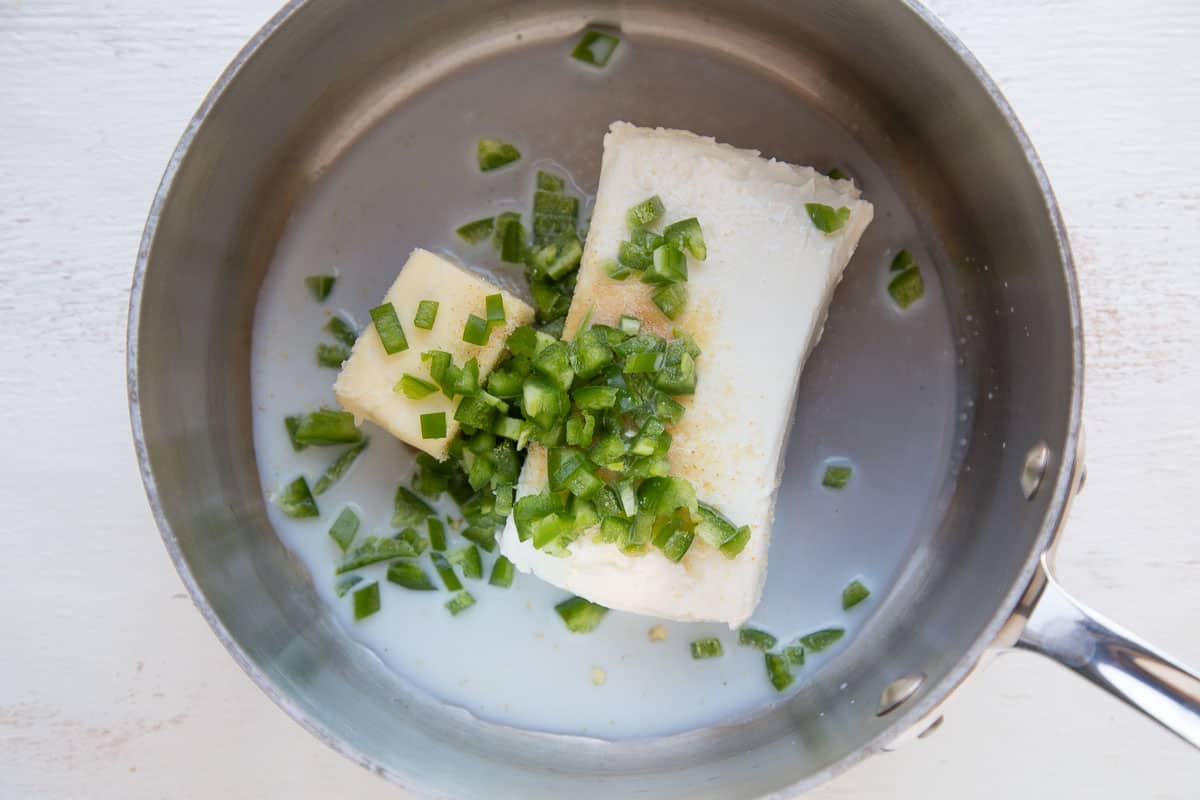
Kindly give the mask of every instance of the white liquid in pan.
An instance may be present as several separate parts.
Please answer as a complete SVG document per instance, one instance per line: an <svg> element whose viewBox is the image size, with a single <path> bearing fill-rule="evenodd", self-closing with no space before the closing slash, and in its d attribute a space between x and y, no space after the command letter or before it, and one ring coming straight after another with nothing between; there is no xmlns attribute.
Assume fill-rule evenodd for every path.
<svg viewBox="0 0 1200 800"><path fill-rule="evenodd" d="M383 609L362 622L353 621L351 596L336 598L334 568L342 556L326 531L344 506L352 505L363 522L358 536L390 535L393 491L411 478L412 452L380 429L365 426L372 443L347 475L319 499L319 519L291 520L268 502L269 515L282 542L308 567L314 587L353 639L375 652L387 666L426 693L484 719L523 728L615 739L666 735L750 716L800 690L850 646L856 630L883 601L896 572L922 535L940 518L944 487L922 475L901 483L913 464L925 464L930 475L945 474L958 432L931 397L954 397L955 369L948 331L935 274L927 271L927 300L901 319L880 289L882 247L864 242L836 296L825 337L806 367L774 526L764 599L750 624L778 635L781 645L820 627L844 627L848 635L828 652L810 657L787 694L777 694L766 678L761 651L738 646L736 633L719 624L666 622L612 611L591 634L570 634L552 608L567 593L519 572L509 590L486 583L495 554L485 554L484 581L462 581L478 603L456 618L444 609L449 592L412 592L385 581L385 564L363 569L364 583L379 580ZM263 491L269 496L301 473L312 483L342 448L292 450L282 423L285 416L335 404L331 388L336 372L316 365L314 351L329 315L341 311L362 326L412 248L420 245L484 270L498 266L489 247L467 248L453 238L454 225L508 208L527 210L537 161L524 161L475 185L465 163L451 186L463 195L397 211L407 196L384 152L418 159L399 119L383 123L350 153L293 215L276 252L257 306L251 363L255 446ZM903 449L881 449L879 431L837 412L843 398L863 394L863 372L853 369L859 343L851 340L860 315L868 315L904 333L877 339L874 364L906 364L920 358L930 366L919 388L897 378L897 405L925 436L911 438ZM856 468L850 486L838 493L819 487L823 463L830 458L853 460ZM334 292L325 304L313 302L303 277L333 269L340 273ZM840 608L840 589L857 576L874 591L869 601L848 613ZM710 635L722 639L725 657L694 662L688 643ZM463 127L437 146L471 153L480 132ZM878 178L872 202L899 206ZM508 288L525 289L510 273L497 276ZM651 641L647 632L661 624L666 640ZM440 582L425 556L419 561L440 588ZM389 241L368 234L395 229ZM440 510L457 517L448 498ZM451 548L463 542L451 531Z"/></svg>

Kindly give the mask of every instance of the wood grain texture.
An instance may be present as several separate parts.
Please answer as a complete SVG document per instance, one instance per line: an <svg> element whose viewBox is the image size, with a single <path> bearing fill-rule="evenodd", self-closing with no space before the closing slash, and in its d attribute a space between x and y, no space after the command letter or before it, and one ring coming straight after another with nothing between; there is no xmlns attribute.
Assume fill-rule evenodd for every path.
<svg viewBox="0 0 1200 800"><path fill-rule="evenodd" d="M146 507L129 440L123 373L124 326L129 278L144 218L167 157L207 88L246 39L275 11L275 0L209 0L82 2L0 0L0 313L3 319L0 418L9 434L1 473L10 547L0 566L0 797L253 798L265 796L395 798L398 792L318 744L270 704L228 658L183 593ZM1200 311L1200 5L1187 1L1150 3L1018 0L988 7L969 0L935 0L933 8L986 65L1030 131L1058 194L1080 266L1087 342L1088 486L1076 505L1060 555L1060 577L1078 596L1194 665L1200 663L1200 491ZM971 797L1193 798L1200 781L1200 759L1183 745L1059 668L1027 654L1001 657L955 697L939 734L868 763L811 795L818 798Z"/></svg>

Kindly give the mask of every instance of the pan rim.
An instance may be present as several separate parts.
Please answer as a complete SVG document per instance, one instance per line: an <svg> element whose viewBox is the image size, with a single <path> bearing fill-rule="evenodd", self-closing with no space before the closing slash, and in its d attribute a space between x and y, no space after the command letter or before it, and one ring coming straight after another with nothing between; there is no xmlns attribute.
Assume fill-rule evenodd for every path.
<svg viewBox="0 0 1200 800"><path fill-rule="evenodd" d="M947 675L857 749L822 769L762 797L781 800L831 780L883 748L938 708L970 674L1010 620L1037 575L1041 558L1050 548L1065 519L1081 434L1084 360L1080 301L1076 271L1060 209L1034 146L1002 93L972 53L932 12L915 0L900 0L903 6L943 41L984 90L1008 126L1038 186L1052 228L1067 293L1072 352L1068 420L1047 509L1029 553L999 607ZM176 177L194 141L224 93L260 49L310 1L290 0L248 40L213 84L174 148L152 201L140 242L131 283L126 340L126 377L131 429L140 473L155 522L170 557L196 608L237 664L275 705L331 749L405 790L425 796L438 796L438 788L416 783L411 777L360 753L281 690L249 656L206 600L183 553L164 509L146 443L139 389L139 335L145 279L163 210L174 189Z"/></svg>

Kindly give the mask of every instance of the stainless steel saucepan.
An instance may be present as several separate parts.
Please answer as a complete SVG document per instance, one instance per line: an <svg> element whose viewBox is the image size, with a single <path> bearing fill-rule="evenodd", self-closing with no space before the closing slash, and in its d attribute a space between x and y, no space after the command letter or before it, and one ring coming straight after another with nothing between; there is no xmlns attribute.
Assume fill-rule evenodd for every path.
<svg viewBox="0 0 1200 800"><path fill-rule="evenodd" d="M642 2L296 0L267 24L223 75L187 129L154 200L134 275L128 357L131 414L145 484L167 547L200 610L233 656L274 701L332 747L403 786L432 797L779 797L816 785L894 741L935 723L944 700L994 647L1022 647L1053 657L1200 747L1200 682L1193 673L1080 606L1051 577L1054 540L1083 477L1080 428L1083 356L1076 282L1064 227L1034 150L1002 97L968 52L925 9L903 2L782 3L765 0L646 0ZM418 692L351 641L319 600L304 569L279 543L265 515L251 440L249 345L256 297L281 235L297 209L320 198L340 213L305 233L315 243L353 225L348 262L378 264L382 283L431 230L444 230L458 190L442 171L480 124L517 132L528 151L562 162L585 187L596 183L603 130L617 119L693 130L791 162L839 167L855 176L876 208L876 218L838 291L823 341L805 372L772 546L772 565L796 558L841 577L869 563L881 603L851 642L812 672L796 695L750 720L647 741L612 742L523 731L473 719ZM832 444L854 454L864 473L889 477L836 520L808 500L812 457ZM930 289L921 309L899 327L882 288L888 255L902 245L922 254ZM560 68L565 51L585 24L619 26L626 41L609 71L589 74ZM776 568L767 595L788 579Z"/></svg>

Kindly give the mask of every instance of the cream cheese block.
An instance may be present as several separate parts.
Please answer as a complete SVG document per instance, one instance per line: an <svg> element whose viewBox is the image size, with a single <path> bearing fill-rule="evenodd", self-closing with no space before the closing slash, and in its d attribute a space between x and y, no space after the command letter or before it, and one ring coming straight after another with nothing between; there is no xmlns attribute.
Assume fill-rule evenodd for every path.
<svg viewBox="0 0 1200 800"><path fill-rule="evenodd" d="M533 322L534 310L522 300L444 258L423 249L415 249L380 303L392 303L409 345L407 350L388 355L373 324L368 326L358 338L334 385L335 396L344 409L354 414L357 422L369 420L408 444L443 461L460 425L453 418L457 402L439 391L420 399L410 399L394 387L406 373L431 382L429 364L420 357L424 351L439 350L451 353L455 366L462 367L470 358L477 358L481 380L489 374L503 353L506 338L515 328ZM485 297L499 293L503 298L506 320L493 326L485 346L478 346L463 340L463 332L470 314L485 318ZM444 411L447 427L445 438L426 439L421 436L420 415ZM439 305L433 328L427 331L412 324L421 300L435 300Z"/></svg>
<svg viewBox="0 0 1200 800"><path fill-rule="evenodd" d="M717 508L736 525L750 525L751 537L743 552L732 560L698 538L680 563L673 563L653 548L643 556L627 557L613 544L595 542L586 534L570 544L568 556L556 557L519 540L514 520L508 519L500 549L520 570L607 607L668 619L724 622L735 628L749 619L759 601L766 575L771 526L798 382L805 359L819 340L834 290L874 212L851 181L830 179L811 168L789 165L685 131L641 128L618 121L606 135L599 187L564 337L570 339L585 320L616 326L624 313L638 317L649 331L668 337L676 326L692 335L703 351L697 362L699 382L682 421L672 430L671 474L691 480L699 499ZM650 300L651 288L634 278L614 281L604 269L628 235L627 209L655 194L667 209L659 225L694 216L700 221L707 245L706 261L689 260L688 306L673 324ZM546 484L546 451L532 446L517 489L518 497L540 492ZM849 219L832 235L817 229L805 207L811 202L850 209Z"/></svg>

